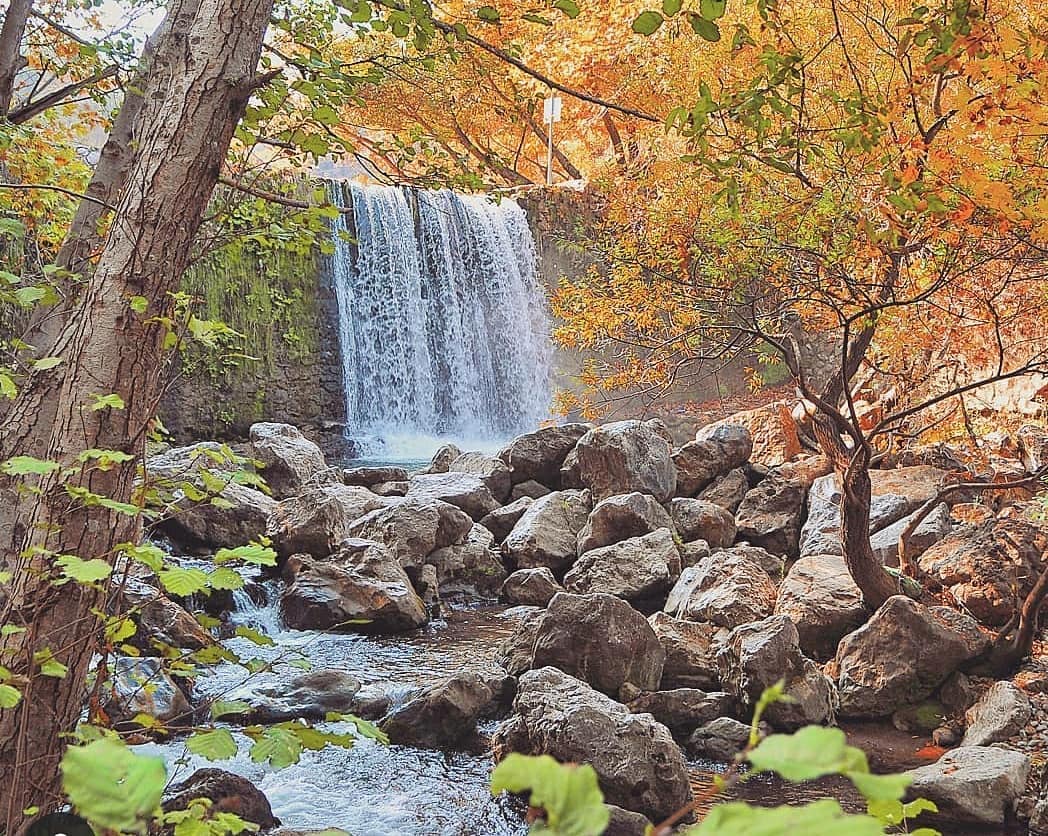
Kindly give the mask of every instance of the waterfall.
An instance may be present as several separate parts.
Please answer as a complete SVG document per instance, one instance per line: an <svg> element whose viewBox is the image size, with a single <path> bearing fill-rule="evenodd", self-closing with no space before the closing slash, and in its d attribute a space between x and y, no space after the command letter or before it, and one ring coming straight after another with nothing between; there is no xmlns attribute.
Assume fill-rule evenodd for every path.
<svg viewBox="0 0 1048 836"><path fill-rule="evenodd" d="M365 446L365 455L402 456L413 438L465 439L493 444L534 427L549 416L551 393L551 352L545 294L537 275L535 245L524 212L514 201L434 191L333 182L328 186L334 203L349 210L333 223L335 251L330 263L339 312L348 433Z"/></svg>

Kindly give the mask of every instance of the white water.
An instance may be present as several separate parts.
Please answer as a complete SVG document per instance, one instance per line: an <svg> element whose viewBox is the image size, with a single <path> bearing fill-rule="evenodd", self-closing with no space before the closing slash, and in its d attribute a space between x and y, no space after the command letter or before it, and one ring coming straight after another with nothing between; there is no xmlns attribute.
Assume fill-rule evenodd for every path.
<svg viewBox="0 0 1048 836"><path fill-rule="evenodd" d="M537 275L535 247L524 211L511 199L496 203L484 197L337 182L330 183L333 202L353 209L335 222L335 249L330 266L339 309L348 431L366 457L410 460L427 458L442 442L455 441L468 449L491 449L514 435L532 429L549 416L551 395L551 351L545 295Z"/></svg>

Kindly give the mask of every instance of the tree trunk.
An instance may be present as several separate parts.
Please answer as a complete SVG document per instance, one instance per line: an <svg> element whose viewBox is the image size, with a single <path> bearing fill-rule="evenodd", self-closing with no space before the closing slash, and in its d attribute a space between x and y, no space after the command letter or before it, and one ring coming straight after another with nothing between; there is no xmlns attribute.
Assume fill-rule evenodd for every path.
<svg viewBox="0 0 1048 836"><path fill-rule="evenodd" d="M21 52L21 44L32 5L32 0L9 0L0 34L0 119L6 118L12 107L14 86L16 76L26 64Z"/></svg>
<svg viewBox="0 0 1048 836"><path fill-rule="evenodd" d="M13 576L0 615L0 623L25 627L26 631L0 639L0 652L24 694L18 707L0 712L0 811L10 835L26 826L21 810L33 805L52 810L60 801L58 768L65 733L73 729L83 707L85 678L100 623L91 610L103 600L100 592L74 583L54 587L51 554L115 560L121 543L135 540L140 530L138 518L71 496L70 488L129 502L138 460L104 471L76 464L77 455L86 448L114 449L141 455L145 430L160 397L166 327L154 318L172 314L172 298L190 258L190 249L237 124L252 91L263 81L255 73L273 0L172 0L169 8L170 34L159 47L138 122L140 129L127 181L97 266L85 284L50 353L64 359L56 369L33 373L8 415L0 437L0 461L21 453L63 463L75 472L39 478L39 495L20 494L13 508L0 511L0 547ZM69 669L65 678L41 676L32 658L47 649ZM97 395L120 394L124 408L92 408ZM141 296L150 304L144 315L133 312L128 300ZM42 404L55 404L53 419L38 420ZM9 497L16 487L11 477L0 477L0 486Z"/></svg>

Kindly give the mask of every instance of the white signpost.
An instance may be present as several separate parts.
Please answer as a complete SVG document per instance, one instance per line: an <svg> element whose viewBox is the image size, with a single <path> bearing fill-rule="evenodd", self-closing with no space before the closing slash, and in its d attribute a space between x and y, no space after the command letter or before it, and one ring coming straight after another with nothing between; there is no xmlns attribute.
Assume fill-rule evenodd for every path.
<svg viewBox="0 0 1048 836"><path fill-rule="evenodd" d="M548 127L547 131L548 135L546 185L552 185L553 181L553 124L561 119L562 100L559 96L551 95L545 99L543 121Z"/></svg>

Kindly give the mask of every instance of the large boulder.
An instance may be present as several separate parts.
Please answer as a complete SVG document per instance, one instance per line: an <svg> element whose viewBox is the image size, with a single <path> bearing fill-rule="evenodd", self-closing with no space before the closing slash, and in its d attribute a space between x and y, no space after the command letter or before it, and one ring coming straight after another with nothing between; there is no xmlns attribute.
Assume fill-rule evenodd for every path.
<svg viewBox="0 0 1048 836"><path fill-rule="evenodd" d="M1030 698L1019 688L1009 681L1000 681L994 683L965 714L967 729L961 746L983 746L1007 740L1024 728L1031 718L1033 710Z"/></svg>
<svg viewBox="0 0 1048 836"><path fill-rule="evenodd" d="M799 537L804 518L806 492L802 484L772 476L765 479L747 493L736 513L736 522L739 538L779 555L795 557L799 551Z"/></svg>
<svg viewBox="0 0 1048 836"><path fill-rule="evenodd" d="M534 501L527 509L502 544L503 554L512 568L538 568L544 566L559 574L570 567L577 557L577 535L586 523L590 509L588 495L585 491L567 490L552 493Z"/></svg>
<svg viewBox="0 0 1048 836"><path fill-rule="evenodd" d="M248 779L216 768L203 768L195 771L184 781L169 788L162 806L165 813L187 809L192 801L203 798L211 801L211 811L234 813L244 820L255 824L264 832L280 826L281 822L273 815L271 807L265 795Z"/></svg>
<svg viewBox="0 0 1048 836"><path fill-rule="evenodd" d="M438 548L428 555L426 562L436 568L440 596L447 597L467 595L471 597L496 596L507 575L498 554L494 550L494 537L488 530L475 523L463 543Z"/></svg>
<svg viewBox="0 0 1048 836"><path fill-rule="evenodd" d="M258 490L233 482L228 482L214 498L196 502L184 497L165 509L165 517L159 527L175 541L191 548L202 547L210 549L231 548L243 545L265 534L269 517L277 507L277 501Z"/></svg>
<svg viewBox="0 0 1048 836"><path fill-rule="evenodd" d="M681 558L670 529L660 528L646 535L630 538L614 544L593 549L581 555L564 577L564 586L568 591L581 594L600 592L618 596L632 602L649 601L664 596L681 572Z"/></svg>
<svg viewBox="0 0 1048 836"><path fill-rule="evenodd" d="M950 533L952 528L950 507L945 503L939 503L916 527L909 537L907 543L907 556L911 561L915 560L929 548ZM895 567L899 566L899 538L912 521L914 515L911 514L872 534L870 540L874 554L885 565Z"/></svg>
<svg viewBox="0 0 1048 836"><path fill-rule="evenodd" d="M501 506L490 512L478 522L490 531L497 543L502 543L535 499L528 496L522 496L507 505Z"/></svg>
<svg viewBox="0 0 1048 836"><path fill-rule="evenodd" d="M559 592L551 601L536 630L531 667L553 666L581 679L598 690L610 695L617 695L622 687L627 684L642 691L658 690L666 654L647 620L622 599L608 594L577 595Z"/></svg>
<svg viewBox="0 0 1048 836"><path fill-rule="evenodd" d="M798 631L802 651L816 660L825 661L834 657L840 640L863 624L867 615L860 591L854 582L843 558L837 555L814 555L801 558L794 563L779 587L775 612L789 617Z"/></svg>
<svg viewBox="0 0 1048 836"><path fill-rule="evenodd" d="M501 460L478 452L467 452L460 456L452 462L449 468L449 472L460 472L475 475L483 482L498 504L503 504L508 500L512 486L511 477L511 468Z"/></svg>
<svg viewBox="0 0 1048 836"><path fill-rule="evenodd" d="M802 449L799 438L797 425L791 413L792 405L786 401L779 401L750 410L737 413L702 427L697 434L698 441L708 439L726 427L744 428L752 439L752 448L746 459L769 468L778 466L798 455Z"/></svg>
<svg viewBox="0 0 1048 836"><path fill-rule="evenodd" d="M710 759L723 762L731 762L748 744L751 729L749 725L729 717L719 717L708 722L696 729L689 738L686 744L686 751L693 757Z"/></svg>
<svg viewBox="0 0 1048 836"><path fill-rule="evenodd" d="M750 484L745 472L742 468L736 468L723 475L716 477L713 482L698 493L697 498L720 506L734 515L750 488Z"/></svg>
<svg viewBox="0 0 1048 836"><path fill-rule="evenodd" d="M705 540L711 548L729 547L736 539L736 524L731 512L714 503L698 499L678 497L671 500L668 505L672 520L678 534L683 541Z"/></svg>
<svg viewBox="0 0 1048 836"><path fill-rule="evenodd" d="M454 506L438 500L409 497L401 500L387 501L386 505L356 519L346 528L346 536L369 540L383 544L395 554L402 567L414 569L426 562L428 556L436 550L462 543L473 530L474 523L465 512Z"/></svg>
<svg viewBox="0 0 1048 836"><path fill-rule="evenodd" d="M946 481L946 471L927 465L915 465L911 466L882 470L876 469L869 471L871 480L871 496L893 495L905 497L908 508L907 513L918 508L937 495L941 487Z"/></svg>
<svg viewBox="0 0 1048 836"><path fill-rule="evenodd" d="M315 560L305 555L290 557L284 569L288 583L281 600L282 617L289 628L305 630L353 629L378 632L395 632L416 628L429 621L426 609L396 557L383 546L366 540L345 539L337 553L326 560Z"/></svg>
<svg viewBox="0 0 1048 836"><path fill-rule="evenodd" d="M649 617L649 622L666 655L662 676L659 687L664 690L683 688L715 689L719 687L720 677L717 659L721 638L728 632L709 622L695 622L675 618L663 612L658 612Z"/></svg>
<svg viewBox="0 0 1048 836"><path fill-rule="evenodd" d="M497 759L509 753L547 754L562 762L590 764L595 770L606 801L644 814L655 821L661 821L691 801L692 795L687 768L681 751L665 727L646 714L632 714L622 705L590 688L583 682L552 667L527 672L520 679L512 716L499 727L492 741Z"/></svg>
<svg viewBox="0 0 1048 836"><path fill-rule="evenodd" d="M420 694L397 708L382 722L381 727L394 744L436 749L455 746L466 741L476 733L476 721L496 696L489 683L474 672L455 675L427 688Z"/></svg>
<svg viewBox="0 0 1048 836"><path fill-rule="evenodd" d="M749 460L753 445L749 432L743 427L735 425L721 425L706 433L700 430L703 437L684 445L674 453L673 458L678 473L677 492L680 496L693 497L700 491L712 485L716 479L742 467Z"/></svg>
<svg viewBox="0 0 1048 836"><path fill-rule="evenodd" d="M248 429L253 456L262 463L262 474L275 496L282 498L294 495L315 475L325 469L326 465L323 453L315 443L306 438L296 427L287 424L262 422L254 424Z"/></svg>
<svg viewBox="0 0 1048 836"><path fill-rule="evenodd" d="M652 495L658 502L665 502L675 494L677 476L670 445L650 423L638 421L624 421L601 426L589 431L579 440L575 448L579 477L584 485L591 489L595 502L614 495L635 491Z"/></svg>
<svg viewBox="0 0 1048 836"><path fill-rule="evenodd" d="M840 505L842 497L837 476L831 473L814 479L808 494L807 517L801 530L799 541L799 552L801 556L824 554L844 555L840 537L841 517ZM900 494L878 494L871 497L869 529L871 536L916 510L912 500Z"/></svg>
<svg viewBox="0 0 1048 836"><path fill-rule="evenodd" d="M514 439L499 454L499 458L511 468L513 484L533 481L552 489L560 488L560 470L566 458L581 437L591 429L590 425L576 423L542 428Z"/></svg>
<svg viewBox="0 0 1048 836"><path fill-rule="evenodd" d="M533 667L534 646L539 627L546 614L545 610L538 607L520 606L509 612L519 613L518 620L514 630L508 634L496 650L495 662L511 676L517 676Z"/></svg>
<svg viewBox="0 0 1048 836"><path fill-rule="evenodd" d="M212 635L185 609L152 586L135 579L129 579L120 592L111 612L127 612L136 626L136 631L126 642L147 654L163 653L167 648L179 648L189 650L200 650L213 646L216 642Z"/></svg>
<svg viewBox="0 0 1048 836"><path fill-rule="evenodd" d="M735 700L730 694L723 692L709 692L692 688L680 688L646 693L626 704L632 713L648 713L668 728L675 737L685 737L698 727L732 710Z"/></svg>
<svg viewBox="0 0 1048 836"><path fill-rule="evenodd" d="M290 681L268 682L261 684L251 684L250 680L243 686L232 690L223 696L224 700L244 702L248 707L238 718L249 722L269 724L299 719L324 720L329 712L355 713L360 706L357 697L361 690L361 683L357 678L343 671L331 669L317 669L293 677ZM223 715L227 721L230 715Z"/></svg>
<svg viewBox="0 0 1048 836"><path fill-rule="evenodd" d="M913 779L907 791L910 798L927 798L938 806L938 812L934 817L948 822L984 825L1002 825L1010 817L1014 803L1024 790L1030 769L1030 758L1019 752L996 747L966 746L945 753L936 763L910 770L907 774ZM921 819L922 823L931 816L924 814Z"/></svg>
<svg viewBox="0 0 1048 836"><path fill-rule="evenodd" d="M408 471L402 467L390 466L363 466L342 470L342 482L347 485L372 488L376 486L391 483L406 482L409 478Z"/></svg>
<svg viewBox="0 0 1048 836"><path fill-rule="evenodd" d="M748 555L731 551L720 551L712 554L696 565L684 570L669 594L664 608L665 612L677 618L699 621L708 621L721 626L731 628L766 617L774 608L777 590L765 570Z"/></svg>
<svg viewBox="0 0 1048 836"><path fill-rule="evenodd" d="M853 718L872 718L888 716L901 707L919 702L928 696L959 666L981 654L989 641L970 617L944 607L926 607L902 595L891 598L860 628L843 639L839 644L835 665L837 671L841 716Z"/></svg>
<svg viewBox="0 0 1048 836"><path fill-rule="evenodd" d="M527 481L515 484L512 488L509 499L510 504L524 498L537 499L554 492L549 488L534 480L527 480ZM581 488L582 484L562 484L562 488Z"/></svg>
<svg viewBox="0 0 1048 836"><path fill-rule="evenodd" d="M110 661L112 688L108 691L104 709L119 730L140 728L133 720L138 715L143 714L156 720L166 730L190 727L194 723L193 711L185 695L165 670L163 660L158 658L117 656Z"/></svg>
<svg viewBox="0 0 1048 836"><path fill-rule="evenodd" d="M280 557L285 558L293 554L307 553L321 559L332 553L340 541L349 535L351 523L371 511L387 506L392 500L376 495L365 487L326 483L312 486L298 495L280 502L269 517L266 533Z"/></svg>
<svg viewBox="0 0 1048 836"><path fill-rule="evenodd" d="M565 591L548 567L542 567L535 569L522 569L514 572L508 576L502 586L500 596L505 601L512 604L545 607L556 594Z"/></svg>
<svg viewBox="0 0 1048 836"><path fill-rule="evenodd" d="M668 530L672 534L674 526L665 508L652 496L636 492L607 497L595 505L584 527L578 534L578 554L662 529Z"/></svg>
<svg viewBox="0 0 1048 836"><path fill-rule="evenodd" d="M419 474L424 474L447 473L450 469L451 463L464 454L463 451L455 445L450 443L441 445L433 455L430 464L426 467L416 472Z"/></svg>
<svg viewBox="0 0 1048 836"><path fill-rule="evenodd" d="M427 501L442 501L460 508L474 520L479 520L499 506L485 482L478 476L472 473L450 471L446 473L416 475L411 478L407 497Z"/></svg>

